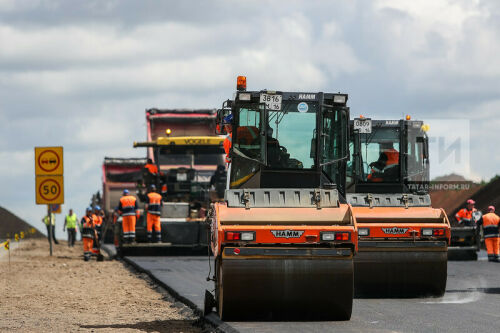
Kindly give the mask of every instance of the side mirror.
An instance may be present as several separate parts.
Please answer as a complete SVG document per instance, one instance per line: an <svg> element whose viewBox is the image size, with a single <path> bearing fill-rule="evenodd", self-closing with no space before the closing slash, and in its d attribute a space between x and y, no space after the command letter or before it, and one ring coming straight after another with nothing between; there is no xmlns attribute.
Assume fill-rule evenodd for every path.
<svg viewBox="0 0 500 333"><path fill-rule="evenodd" d="M426 137L417 137L416 140L417 143L422 143L422 151L423 157L424 159L428 159L428 141Z"/></svg>
<svg viewBox="0 0 500 333"><path fill-rule="evenodd" d="M218 109L217 112L216 123L215 130L215 134L218 135L223 135L227 134L224 129L223 122L224 114L224 110L222 109Z"/></svg>
<svg viewBox="0 0 500 333"><path fill-rule="evenodd" d="M316 155L316 138L312 138L311 140L310 157L310 158L315 159Z"/></svg>

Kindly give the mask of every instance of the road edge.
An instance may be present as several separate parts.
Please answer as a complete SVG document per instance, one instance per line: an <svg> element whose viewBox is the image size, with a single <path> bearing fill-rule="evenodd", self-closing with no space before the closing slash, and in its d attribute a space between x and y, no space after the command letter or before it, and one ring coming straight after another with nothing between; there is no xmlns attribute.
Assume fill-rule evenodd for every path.
<svg viewBox="0 0 500 333"><path fill-rule="evenodd" d="M179 301L183 303L193 310L196 315L202 320L207 323L215 329L215 332L226 333L238 333L238 331L226 323L221 320L216 314L212 313L206 316L203 316L203 309L198 308L198 306L191 301L180 294L174 289L159 279L149 270L145 269L137 264L133 261L126 257L121 260L138 272L147 274L154 282L166 290L173 297Z"/></svg>

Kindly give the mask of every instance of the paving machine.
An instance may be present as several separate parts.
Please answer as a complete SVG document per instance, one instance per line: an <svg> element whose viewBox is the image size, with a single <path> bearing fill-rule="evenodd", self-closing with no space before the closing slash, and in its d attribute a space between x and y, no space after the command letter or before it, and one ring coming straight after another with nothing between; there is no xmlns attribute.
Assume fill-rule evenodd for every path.
<svg viewBox="0 0 500 333"><path fill-rule="evenodd" d="M120 255L159 255L206 254L207 240L207 229L204 222L208 203L219 199L223 196L226 180L226 173L223 156L222 138L214 135L216 114L215 109L162 109L152 108L146 110L147 141L134 143L134 147L147 147L147 158L143 159L138 175L134 175L133 194L137 197L141 214L136 225L136 242L132 244L123 244L121 234L121 218L117 219L116 229L117 235L115 244ZM162 243L147 243L146 213L143 209L149 186L154 184L163 198L161 217ZM153 173L146 166L155 165L158 172Z"/></svg>
<svg viewBox="0 0 500 333"><path fill-rule="evenodd" d="M218 136L195 136L191 137L158 137L155 141L139 142L134 143L134 148L143 147L153 150L158 170L164 170L154 175L143 169L143 177L138 181L137 190L137 196L143 205L146 201L148 189L153 183L157 189L167 188L162 194L163 202L161 217L162 243L147 243L146 226L146 211L142 215L136 226L136 244L120 244L122 254L127 253L128 255L205 254L208 243L206 220L206 212L210 202L223 199L220 188L224 188L226 181L225 167L222 177L212 177L218 165L223 165L223 151L222 143L225 138ZM207 175L206 171L200 176L197 171L196 166L210 166L212 171ZM165 165L170 165L171 169L164 169Z"/></svg>
<svg viewBox="0 0 500 333"><path fill-rule="evenodd" d="M478 254L481 248L481 228L476 224L481 218L483 214L479 211L474 211L472 214L472 220L460 224L455 218L452 219L451 226L451 236L450 245L448 249L448 260L477 260Z"/></svg>
<svg viewBox="0 0 500 333"><path fill-rule="evenodd" d="M232 127L232 146L230 150L229 187L225 193L225 201L212 204L208 219L211 226L211 246L215 259L215 295L206 292L205 313L215 307L221 319L261 319L266 320L293 319L349 320L351 315L353 295L353 259L357 246L357 234L356 223L350 207L344 199L346 162L348 158L348 131L349 111L346 94L287 92L265 90L257 91L246 91L246 78L239 77L235 99L226 101L218 116L220 128L229 120Z"/></svg>
<svg viewBox="0 0 500 333"><path fill-rule="evenodd" d="M413 121L408 117L404 120L373 120L366 118L358 118L351 121L351 129L350 150L353 155L348 167L347 192L347 200L351 205L358 224L359 252L354 260L355 276L355 292L357 296L411 297L421 295L442 296L445 291L447 276L447 248L450 237L450 225L446 214L443 209L432 208L428 192L429 174L428 139L426 133L427 126L421 121Z"/></svg>

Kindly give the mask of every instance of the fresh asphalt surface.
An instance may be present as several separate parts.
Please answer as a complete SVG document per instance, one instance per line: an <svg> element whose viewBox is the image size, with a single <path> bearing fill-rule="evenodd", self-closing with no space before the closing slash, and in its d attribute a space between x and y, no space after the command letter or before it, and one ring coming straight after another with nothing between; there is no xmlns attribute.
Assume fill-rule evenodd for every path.
<svg viewBox="0 0 500 333"><path fill-rule="evenodd" d="M391 299L355 299L351 321L342 322L228 322L229 327L241 332L350 332L475 332L500 332L500 263L490 263L485 260L485 254L481 253L479 261L448 261L448 281L445 295L441 298ZM208 262L206 257L127 257L127 259L151 274L157 279L174 290L182 297L195 304L199 309L203 309L204 295L205 289L213 290L213 284L206 281L208 273Z"/></svg>

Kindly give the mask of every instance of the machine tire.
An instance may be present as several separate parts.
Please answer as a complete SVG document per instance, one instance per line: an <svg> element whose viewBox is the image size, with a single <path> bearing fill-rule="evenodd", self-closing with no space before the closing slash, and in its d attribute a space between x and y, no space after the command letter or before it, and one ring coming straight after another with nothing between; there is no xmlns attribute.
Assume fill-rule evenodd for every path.
<svg viewBox="0 0 500 333"><path fill-rule="evenodd" d="M206 316L214 311L213 310L213 309L216 304L215 305L215 300L212 294L207 290L205 290L204 306L204 310L203 315Z"/></svg>

